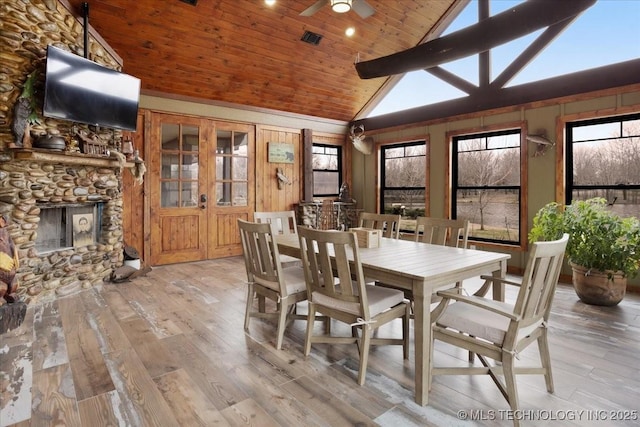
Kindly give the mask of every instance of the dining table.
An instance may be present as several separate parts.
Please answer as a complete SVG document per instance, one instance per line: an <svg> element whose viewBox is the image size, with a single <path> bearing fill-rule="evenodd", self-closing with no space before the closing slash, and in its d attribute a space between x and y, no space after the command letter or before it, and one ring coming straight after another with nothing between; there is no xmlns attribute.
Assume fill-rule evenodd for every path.
<svg viewBox="0 0 640 427"><path fill-rule="evenodd" d="M411 291L414 299L415 392L415 402L422 406L428 404L431 330L431 298L433 293L469 278L489 273L495 277L505 278L509 254L481 250L443 246L400 239L381 238L378 247L358 248L364 274L367 280L375 280L398 289ZM287 255L300 258L300 244L297 235L277 235L276 240L280 252ZM493 299L504 301L504 285L493 285Z"/></svg>

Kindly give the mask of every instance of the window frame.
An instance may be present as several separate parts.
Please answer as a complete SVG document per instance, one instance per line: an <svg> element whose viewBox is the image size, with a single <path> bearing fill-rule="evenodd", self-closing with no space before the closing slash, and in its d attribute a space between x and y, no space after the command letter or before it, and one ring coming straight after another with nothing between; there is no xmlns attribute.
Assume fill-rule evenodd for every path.
<svg viewBox="0 0 640 427"><path fill-rule="evenodd" d="M596 185L578 184L574 184L574 178L573 173L574 169L573 154L574 144L600 140L612 138L595 138L591 140L582 140L578 142L573 142L573 130L582 127L602 124L619 123L622 136L622 123L625 121L640 120L640 112L629 112L631 113L600 117L594 117L587 119L577 119L564 122L565 148L564 165L565 169L564 190L564 203L568 205L572 203L572 195L574 190L605 190L640 190L640 183L636 184L602 184ZM628 138L638 137L637 134Z"/></svg>
<svg viewBox="0 0 640 427"><path fill-rule="evenodd" d="M312 142L312 161L313 189L313 198L319 198L338 197L340 192L340 187L344 181L343 160L343 147L340 145ZM329 169L319 169L313 168L313 159L316 154L332 155L334 154L320 153L316 153L315 150L316 147L328 148L337 150L337 170ZM336 193L316 193L315 174L316 172L331 173L338 173L338 184Z"/></svg>
<svg viewBox="0 0 640 427"><path fill-rule="evenodd" d="M511 134L520 133L520 186L484 186L480 188L496 189L515 188L519 189L519 205L518 210L519 225L518 242L512 241L474 237L470 235L468 241L470 247L475 245L519 248L526 251L528 226L527 219L527 198L528 188L527 184L528 158L528 149L526 141L526 132L527 126L526 122L515 122L458 131L447 133L449 153L449 176L446 193L448 197L446 204L449 210L449 218L457 218L457 209L456 191L461 188L478 188L469 186L457 186L457 180L458 164L456 155L458 152L456 144L458 140L472 139L484 136L497 136L501 134Z"/></svg>
<svg viewBox="0 0 640 427"><path fill-rule="evenodd" d="M214 176L215 200L216 208L225 208L248 207L249 203L250 154L249 150L250 144L250 134L246 130L217 128L215 131L216 135L215 146L215 159L216 175ZM236 147L237 140L236 136L240 136L240 140L246 141L246 153L237 152ZM238 177L236 173L236 168L243 169L236 161L244 159L245 166L243 171L246 177ZM246 196L242 198L236 196L236 189L243 186L246 188ZM219 142L228 140L230 152L225 151L225 146ZM228 168L228 174L224 173L224 167ZM217 176L219 172L223 177ZM223 167L223 171L218 169ZM239 144L239 147L245 144ZM228 133L228 138L225 134Z"/></svg>
<svg viewBox="0 0 640 427"><path fill-rule="evenodd" d="M422 138L408 141L392 142L381 145L378 152L379 156L379 176L378 207L379 213L386 213L385 208L385 199L384 195L386 190L420 190L424 191L424 216L430 215L430 194L429 190L430 178L430 145L427 138ZM390 149L394 149L402 147L418 146L423 144L425 147L424 159L425 157L425 183L423 187L406 186L398 187L386 187L386 174L385 161L387 157L385 155L385 150ZM403 219L401 226L409 220ZM401 228L402 233L408 231ZM404 159L409 156L403 156ZM412 232L415 230L409 230Z"/></svg>

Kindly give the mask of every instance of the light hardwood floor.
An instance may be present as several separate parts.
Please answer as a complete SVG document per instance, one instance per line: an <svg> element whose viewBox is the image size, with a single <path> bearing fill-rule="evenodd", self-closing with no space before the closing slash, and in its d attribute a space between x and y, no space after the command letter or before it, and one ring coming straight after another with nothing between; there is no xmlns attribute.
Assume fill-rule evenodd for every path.
<svg viewBox="0 0 640 427"><path fill-rule="evenodd" d="M488 377L436 376L427 406L419 407L413 400L413 350L409 361L404 361L398 346L372 348L365 386L355 384L358 355L355 346L315 345L308 359L302 353L305 321L295 321L287 330L282 351L274 350L275 324L253 318L248 335L243 330L246 278L241 257L218 260L158 267L145 276L120 284L105 283L101 287L30 307L24 324L15 330L0 336L1 425L34 426L197 426L359 426L370 425L393 426L509 425L506 402ZM640 392L640 295L630 294L618 307L602 308L580 304L570 286L559 285L549 326L556 393L547 394L542 376L522 376L518 378L523 425L639 426ZM465 363L466 354L437 344L434 363ZM521 355L521 363L538 359L535 344ZM622 415L634 420L611 421ZM463 417L480 418L472 422Z"/></svg>

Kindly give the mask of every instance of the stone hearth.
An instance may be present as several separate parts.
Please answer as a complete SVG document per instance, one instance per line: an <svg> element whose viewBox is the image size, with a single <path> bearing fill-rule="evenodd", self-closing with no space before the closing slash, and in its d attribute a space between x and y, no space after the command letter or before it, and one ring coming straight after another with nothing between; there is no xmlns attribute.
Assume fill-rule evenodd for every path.
<svg viewBox="0 0 640 427"><path fill-rule="evenodd" d="M19 284L18 295L28 303L65 295L94 286L108 280L113 270L123 263L122 195L121 186L123 169L117 161L108 159L43 151L30 151L24 150L0 157L0 211L9 221L10 232L18 250L21 264L17 274ZM40 254L35 248L40 218L41 206L90 205L102 203L101 224L94 224L101 231L96 243L79 247L68 247Z"/></svg>

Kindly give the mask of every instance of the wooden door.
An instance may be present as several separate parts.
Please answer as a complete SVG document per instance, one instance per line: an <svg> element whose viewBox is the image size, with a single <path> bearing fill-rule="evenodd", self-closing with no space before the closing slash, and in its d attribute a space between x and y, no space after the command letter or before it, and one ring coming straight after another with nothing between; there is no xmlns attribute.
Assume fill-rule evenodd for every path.
<svg viewBox="0 0 640 427"><path fill-rule="evenodd" d="M215 122L213 150L209 159L215 159L215 165L209 165L209 191L214 197L209 204L208 212L209 222L208 245L208 258L217 258L227 256L238 255L242 253L239 231L237 224L237 218L248 220L254 209L255 203L255 157L254 152L255 126L233 123Z"/></svg>
<svg viewBox="0 0 640 427"><path fill-rule="evenodd" d="M207 121L203 119L166 114L154 113L151 120L152 144L149 161L150 219L151 230L150 237L150 248L151 264L156 265L207 259L207 244L209 195L208 191L208 154L210 126Z"/></svg>

